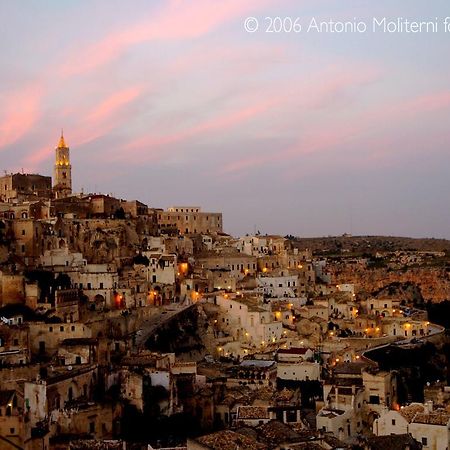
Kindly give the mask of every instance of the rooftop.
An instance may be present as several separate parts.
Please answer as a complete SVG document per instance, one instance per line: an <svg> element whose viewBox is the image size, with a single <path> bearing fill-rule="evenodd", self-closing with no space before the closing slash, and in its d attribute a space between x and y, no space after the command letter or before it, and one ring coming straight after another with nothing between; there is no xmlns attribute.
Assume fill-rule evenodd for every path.
<svg viewBox="0 0 450 450"><path fill-rule="evenodd" d="M215 450L236 450L236 448L240 448L242 450L267 450L267 446L258 442L251 438L229 430L225 430L203 436L197 439L198 442L208 448Z"/></svg>
<svg viewBox="0 0 450 450"><path fill-rule="evenodd" d="M278 352L280 354L286 354L299 355L303 355L307 353L310 349L306 347L300 348L290 347L292 348L284 349L279 349Z"/></svg>
<svg viewBox="0 0 450 450"><path fill-rule="evenodd" d="M265 442L266 442L271 446L278 445L284 442L291 442L299 440L301 438L300 434L296 432L291 428L287 425L277 420L272 420L258 427L258 432Z"/></svg>
<svg viewBox="0 0 450 450"><path fill-rule="evenodd" d="M447 411L443 410L437 410L434 412L428 413L417 413L413 419L411 423L417 423L433 425L442 426L447 426L450 420L450 415Z"/></svg>
<svg viewBox="0 0 450 450"><path fill-rule="evenodd" d="M238 420L241 419L269 419L269 412L267 407L257 406L242 406L238 408Z"/></svg>
<svg viewBox="0 0 450 450"><path fill-rule="evenodd" d="M271 360L267 361L268 360L245 360L241 362L240 366L243 367L252 367L265 368L269 368L275 365L275 361Z"/></svg>
<svg viewBox="0 0 450 450"><path fill-rule="evenodd" d="M399 410L399 413L410 423L414 417L417 413L423 413L424 411L424 406L420 404L410 404L410 405L403 407Z"/></svg>
<svg viewBox="0 0 450 450"><path fill-rule="evenodd" d="M368 441L369 448L372 450L403 450L407 448L411 450L417 450L422 449L422 445L416 441L413 437L408 434L400 434L398 435L374 436L369 438Z"/></svg>

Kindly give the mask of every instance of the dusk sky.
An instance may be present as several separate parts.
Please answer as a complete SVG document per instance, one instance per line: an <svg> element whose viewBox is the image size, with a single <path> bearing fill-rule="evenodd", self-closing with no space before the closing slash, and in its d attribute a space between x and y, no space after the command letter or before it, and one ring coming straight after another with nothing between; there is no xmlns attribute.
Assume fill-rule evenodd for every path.
<svg viewBox="0 0 450 450"><path fill-rule="evenodd" d="M436 33L362 33L266 33L266 17L298 17L305 28L311 20L361 20L371 25L373 17L404 18L420 21L438 19L439 25L450 13L449 0L300 0L50 1L0 1L0 169L52 175L55 148L62 128L70 149L74 191L111 193L120 198L138 199L155 208L174 205L200 205L204 210L224 212L224 231L236 235L255 232L314 236L346 233L450 238L450 33L441 29ZM246 17L257 17L261 27L252 34L243 29Z"/></svg>

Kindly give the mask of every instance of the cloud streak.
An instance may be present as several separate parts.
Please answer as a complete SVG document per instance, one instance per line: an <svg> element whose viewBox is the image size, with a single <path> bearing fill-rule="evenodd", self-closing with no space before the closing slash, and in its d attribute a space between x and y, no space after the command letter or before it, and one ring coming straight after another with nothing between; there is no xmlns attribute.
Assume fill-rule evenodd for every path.
<svg viewBox="0 0 450 450"><path fill-rule="evenodd" d="M153 41L174 41L198 38L207 34L229 20L240 17L257 6L261 7L267 2L251 0L244 2L237 0L229 0L221 2L215 2L208 0L184 1L172 0L165 3L159 11L153 13L146 19L141 22L109 34L98 42L81 49L71 56L70 60L59 69L62 76L72 76L88 73L119 58L125 53L137 45Z"/></svg>
<svg viewBox="0 0 450 450"><path fill-rule="evenodd" d="M3 148L15 143L33 129L37 122L41 114L41 102L43 95L43 91L42 86L38 83L34 83L24 86L17 90L6 94L0 95L0 102L2 106L0 112L0 150Z"/></svg>

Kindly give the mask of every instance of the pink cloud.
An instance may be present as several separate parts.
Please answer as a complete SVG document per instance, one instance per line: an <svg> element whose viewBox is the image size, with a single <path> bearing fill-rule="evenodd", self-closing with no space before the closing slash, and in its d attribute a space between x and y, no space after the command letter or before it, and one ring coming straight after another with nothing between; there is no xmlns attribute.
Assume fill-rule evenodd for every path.
<svg viewBox="0 0 450 450"><path fill-rule="evenodd" d="M114 127L123 122L124 118L123 115L129 105L139 98L143 91L142 86L133 86L122 90L114 92L105 98L88 110L75 110L71 112L74 117L82 117L84 118L76 129L66 134L68 144L78 147L101 137L111 131ZM34 152L25 159L24 163L33 167L37 165L42 161L52 156L53 150L56 140L46 147Z"/></svg>
<svg viewBox="0 0 450 450"><path fill-rule="evenodd" d="M233 110L206 120L187 129L161 136L149 135L135 140L126 145L125 150L117 159L128 158L130 152L140 155L140 161L144 158L159 156L164 155L166 151L163 147L170 144L178 143L213 132L223 132L242 125L270 110L280 99L275 100L271 99Z"/></svg>
<svg viewBox="0 0 450 450"><path fill-rule="evenodd" d="M196 38L206 34L229 20L242 16L257 5L260 6L266 2L251 0L243 2L239 0L231 0L219 2L207 0L197 0L193 2L173 0L167 3L160 11L138 24L134 24L125 30L120 30L107 36L99 42L80 50L75 54L71 56L70 61L61 67L61 74L65 76L75 75L89 72L118 58L130 48L142 43L159 40L179 40Z"/></svg>
<svg viewBox="0 0 450 450"><path fill-rule="evenodd" d="M298 111L304 111L307 116L302 118L306 125L308 121L307 114L311 114L316 110L334 107L337 98L346 97L350 89L358 88L374 81L380 76L380 70L367 67L362 67L358 70L354 68L345 70L335 66L331 66L318 77L308 83L299 82L299 86L295 90L294 100L295 106L291 103L287 108L294 108ZM337 125L320 123L306 126L304 132L297 130L302 137L297 139L295 144L278 152L271 152L265 155L257 154L248 156L226 164L221 170L222 174L235 174L239 172L272 163L281 162L285 159L289 160L298 156L324 150L324 149L335 146L338 142L351 136L358 132L358 127L354 125L332 129ZM290 114L285 113L288 117L292 116L292 110ZM302 122L301 115L298 120Z"/></svg>
<svg viewBox="0 0 450 450"><path fill-rule="evenodd" d="M303 137L290 146L278 152L273 152L263 155L255 155L232 162L224 166L220 173L225 174L231 174L238 173L246 169L250 169L260 167L267 164L288 163L294 158L316 153L333 147L349 140L358 134L358 128L351 125L347 127L338 126L334 129L327 127L325 134L320 126L316 126L315 130L310 130L309 135Z"/></svg>
<svg viewBox="0 0 450 450"><path fill-rule="evenodd" d="M0 98L0 102L2 105L2 113L0 113L0 148L10 145L17 141L29 132L37 122L40 116L40 105L42 97L42 88L40 84L34 84L25 86L16 92L12 92Z"/></svg>
<svg viewBox="0 0 450 450"><path fill-rule="evenodd" d="M272 152L265 155L257 154L248 156L229 163L222 168L220 174L238 174L267 164L282 163L288 163L305 155L317 152L332 151L353 139L363 136L367 131L375 129L379 125L391 124L397 126L404 121L410 121L414 118L423 116L429 113L450 107L450 91L446 90L416 97L404 102L398 101L367 109L340 126L336 127L339 118L331 123L329 121L314 125L314 129L309 129L306 133L315 132L310 136L303 136L292 146L276 153ZM315 80L312 89L305 90L305 95L301 96L303 102L313 107L328 107L335 96L339 96L344 91L358 85L369 83L379 77L381 72L367 68L362 71L358 70L343 72L331 77L326 73L320 84ZM378 150L373 158L382 158L382 150ZM290 170L289 175L294 175L296 171ZM387 145L385 137L382 145Z"/></svg>
<svg viewBox="0 0 450 450"><path fill-rule="evenodd" d="M95 106L86 116L86 122L92 122L97 123L101 121L107 121L119 110L123 107L137 98L142 93L143 89L137 85L114 93L102 101L100 104Z"/></svg>
<svg viewBox="0 0 450 450"><path fill-rule="evenodd" d="M49 157L52 152L52 146L50 143L49 146L32 152L32 154L27 156L24 162L24 163L30 167L34 170L35 170L38 164L42 161ZM56 146L56 140L53 146Z"/></svg>
<svg viewBox="0 0 450 450"><path fill-rule="evenodd" d="M393 116L402 117L420 114L420 115L442 109L450 108L450 90L445 90L443 91L435 92L418 96L407 101L406 102L397 104L387 110L388 113Z"/></svg>

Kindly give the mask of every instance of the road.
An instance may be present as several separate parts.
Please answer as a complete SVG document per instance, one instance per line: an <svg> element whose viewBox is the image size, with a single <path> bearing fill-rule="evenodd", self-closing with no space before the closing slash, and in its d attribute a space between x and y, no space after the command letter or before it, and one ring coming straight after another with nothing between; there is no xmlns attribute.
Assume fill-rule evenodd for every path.
<svg viewBox="0 0 450 450"><path fill-rule="evenodd" d="M177 315L182 313L188 309L194 306L193 304L186 305L172 304L170 305L166 305L161 307L160 314L156 314L151 317L143 322L140 330L137 331L136 336L136 340L135 344L137 348L142 348L150 337L154 334L157 329L165 324L171 320Z"/></svg>

